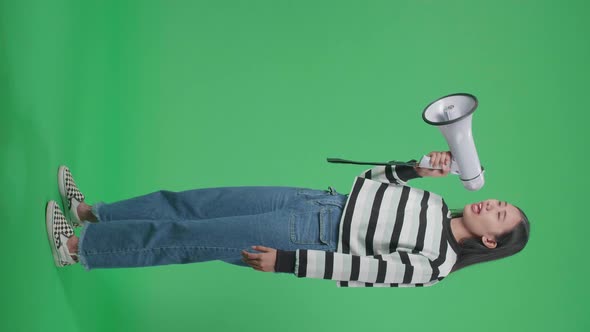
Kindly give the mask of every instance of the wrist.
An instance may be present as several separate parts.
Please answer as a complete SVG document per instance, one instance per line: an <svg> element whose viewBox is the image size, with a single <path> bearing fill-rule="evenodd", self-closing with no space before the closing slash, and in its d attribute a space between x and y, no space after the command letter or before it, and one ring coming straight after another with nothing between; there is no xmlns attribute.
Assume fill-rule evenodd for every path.
<svg viewBox="0 0 590 332"><path fill-rule="evenodd" d="M416 174L420 177L424 177L428 176L424 173L424 169L420 168L421 167L417 167L415 168Z"/></svg>

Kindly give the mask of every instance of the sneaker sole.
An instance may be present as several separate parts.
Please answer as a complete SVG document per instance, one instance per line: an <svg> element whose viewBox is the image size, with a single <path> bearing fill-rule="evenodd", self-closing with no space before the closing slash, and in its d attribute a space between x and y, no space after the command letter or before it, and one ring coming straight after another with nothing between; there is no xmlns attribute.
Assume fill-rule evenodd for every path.
<svg viewBox="0 0 590 332"><path fill-rule="evenodd" d="M50 200L46 206L46 226L47 234L52 253L54 260L55 265L58 267L63 267L58 256L57 251L55 247L55 241L53 238L53 223L54 207Z"/></svg>

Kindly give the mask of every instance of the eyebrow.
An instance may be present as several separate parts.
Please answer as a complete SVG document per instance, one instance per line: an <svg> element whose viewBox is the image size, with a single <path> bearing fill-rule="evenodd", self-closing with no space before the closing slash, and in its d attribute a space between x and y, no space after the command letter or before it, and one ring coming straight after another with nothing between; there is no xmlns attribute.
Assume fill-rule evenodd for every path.
<svg viewBox="0 0 590 332"><path fill-rule="evenodd" d="M505 210L504 212L504 216L503 220L505 221L507 212ZM504 201L505 205L506 207L508 203L505 201L505 203Z"/></svg>

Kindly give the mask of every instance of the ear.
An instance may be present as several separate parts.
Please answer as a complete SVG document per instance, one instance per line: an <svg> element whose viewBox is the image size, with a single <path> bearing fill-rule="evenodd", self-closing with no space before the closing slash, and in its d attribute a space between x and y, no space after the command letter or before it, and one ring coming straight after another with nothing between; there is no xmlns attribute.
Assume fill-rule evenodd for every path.
<svg viewBox="0 0 590 332"><path fill-rule="evenodd" d="M497 245L496 241L492 238L484 236L482 236L482 242L487 248L494 249Z"/></svg>

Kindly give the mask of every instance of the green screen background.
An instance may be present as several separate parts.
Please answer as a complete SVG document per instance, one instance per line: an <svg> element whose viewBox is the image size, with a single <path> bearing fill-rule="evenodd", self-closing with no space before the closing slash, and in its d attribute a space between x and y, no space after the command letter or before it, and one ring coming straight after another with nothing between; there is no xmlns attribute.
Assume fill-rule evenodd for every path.
<svg viewBox="0 0 590 332"><path fill-rule="evenodd" d="M364 331L370 329L405 331L587 331L590 327L587 311L589 270L585 251L589 228L585 190L588 186L588 113L586 109L590 68L589 11L585 1L284 1L63 1L1 0L0 5L0 184L3 188L0 208L2 257L0 331L277 331ZM326 156L362 160L408 160L448 146L439 131L421 121L422 109L436 98L455 92L473 93L480 101L472 122L475 141L486 172L486 185L478 192L467 192L456 177L417 179L410 184L440 194L453 208L491 197L509 201L524 209L532 223L531 239L524 251L507 259L473 266L451 275L436 286L422 289L338 289L333 281L297 278L293 275L265 273L220 262L143 268L84 271L80 265L57 269L53 264L44 226L45 203L60 199L55 178L59 164L68 165L88 202L113 202L161 189L176 190L224 186L261 185L294 186L324 189L331 185L345 194L364 166L327 164Z"/></svg>

